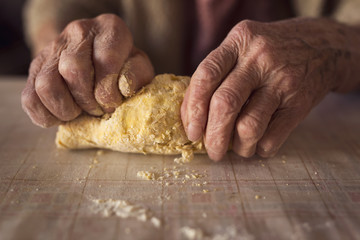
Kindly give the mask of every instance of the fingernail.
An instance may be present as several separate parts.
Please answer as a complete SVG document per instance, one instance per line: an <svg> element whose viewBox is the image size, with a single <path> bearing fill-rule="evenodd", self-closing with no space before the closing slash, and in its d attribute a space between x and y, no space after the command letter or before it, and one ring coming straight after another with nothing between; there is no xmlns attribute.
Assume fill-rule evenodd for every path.
<svg viewBox="0 0 360 240"><path fill-rule="evenodd" d="M200 139L202 135L202 130L200 126L192 124L193 123L190 123L187 128L187 134L190 141L196 141Z"/></svg>

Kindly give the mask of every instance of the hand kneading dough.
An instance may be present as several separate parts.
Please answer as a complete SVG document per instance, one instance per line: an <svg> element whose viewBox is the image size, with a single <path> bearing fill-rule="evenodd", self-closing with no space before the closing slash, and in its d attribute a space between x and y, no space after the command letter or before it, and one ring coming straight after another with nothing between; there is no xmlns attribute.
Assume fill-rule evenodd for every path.
<svg viewBox="0 0 360 240"><path fill-rule="evenodd" d="M204 152L204 148L202 142L192 142L187 139L180 117L180 109L184 94L190 80L189 77L171 75L170 73L156 76L154 80L133 96L125 100L112 114L104 116L100 118L87 115L83 115L72 121L59 126L56 138L56 143L58 147L63 148L75 149L80 148L101 148L110 149L123 152L133 152L163 154L174 154L183 153L183 156L197 152Z"/></svg>

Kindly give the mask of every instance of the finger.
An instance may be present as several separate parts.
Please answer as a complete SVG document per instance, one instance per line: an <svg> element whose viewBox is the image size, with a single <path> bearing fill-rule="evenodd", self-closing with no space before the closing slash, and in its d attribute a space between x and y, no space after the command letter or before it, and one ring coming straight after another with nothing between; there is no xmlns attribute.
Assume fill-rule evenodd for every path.
<svg viewBox="0 0 360 240"><path fill-rule="evenodd" d="M122 97L118 85L118 80L120 71L125 61L128 57L132 48L132 39L130 33L125 24L121 19L114 15L105 14L95 18L100 32L96 35L94 40L93 57L95 72L95 90L94 88L95 98L105 112L112 112L122 101Z"/></svg>
<svg viewBox="0 0 360 240"><path fill-rule="evenodd" d="M21 96L21 100L22 106L24 110L31 119L33 123L41 127L49 127L60 123L60 121L50 113L42 103L40 99L37 95L35 89L35 79L45 59L44 53L42 53L33 60L30 66L29 71L29 75L26 86L22 92Z"/></svg>
<svg viewBox="0 0 360 240"><path fill-rule="evenodd" d="M119 89L123 96L128 97L132 96L134 93L142 87L151 82L155 75L153 67L150 60L145 53L137 49L136 48L128 59L125 63L120 73L119 84Z"/></svg>
<svg viewBox="0 0 360 240"><path fill-rule="evenodd" d="M225 154L228 148L234 127L236 119L242 107L247 100L254 88L256 83L254 71L250 69L245 70L244 68L236 67L227 77L214 93L211 99L209 110L209 115L205 133L206 137L205 144L209 157L216 161L220 160Z"/></svg>
<svg viewBox="0 0 360 240"><path fill-rule="evenodd" d="M250 157L255 154L256 150L257 143L261 138L264 134L267 128L273 114L279 106L280 102L280 97L277 96L268 90L270 89L262 88L253 92L246 105L245 105L236 121L235 128L233 143L233 151L239 155L245 157Z"/></svg>
<svg viewBox="0 0 360 240"><path fill-rule="evenodd" d="M229 39L225 39L222 45L213 51L202 61L193 75L189 87L187 97L185 101L187 104L185 114L186 114L184 123L186 126L188 138L192 141L195 141L201 138L204 131L207 120L209 104L211 97L216 89L221 83L225 77L235 64L237 60L237 53L236 48Z"/></svg>
<svg viewBox="0 0 360 240"><path fill-rule="evenodd" d="M75 101L80 108L92 115L99 116L103 114L103 112L100 106L96 101L94 94L94 71L92 63L92 51L93 35L91 34L92 22L91 20L79 20L69 24L65 30L68 34L68 45L66 49L62 51L59 62L59 71L66 83Z"/></svg>
<svg viewBox="0 0 360 240"><path fill-rule="evenodd" d="M278 151L282 144L283 144L290 134L296 127L306 115L303 110L292 108L287 108L276 111L264 135L258 143L257 148L257 154L263 157L271 157L275 155Z"/></svg>
<svg viewBox="0 0 360 240"><path fill-rule="evenodd" d="M54 116L63 121L69 121L77 117L81 112L81 110L72 97L67 87L65 82L58 71L58 53L53 53L47 58L35 80L35 90L40 99L43 104ZM55 47L56 51L60 51L61 47Z"/></svg>

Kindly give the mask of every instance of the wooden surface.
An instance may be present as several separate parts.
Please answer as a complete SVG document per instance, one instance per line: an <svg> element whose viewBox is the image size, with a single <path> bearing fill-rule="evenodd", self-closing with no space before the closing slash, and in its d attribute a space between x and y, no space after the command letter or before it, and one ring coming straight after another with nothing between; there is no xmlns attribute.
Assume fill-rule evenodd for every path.
<svg viewBox="0 0 360 240"><path fill-rule="evenodd" d="M0 136L0 239L187 239L181 229L186 226L203 232L203 239L360 239L360 95L329 95L294 132L276 157L267 160L259 158L243 159L230 152L221 163L213 163L204 155L197 155L191 164L179 165L173 162L174 156L147 156L106 151L100 156L96 150L68 151L56 149L54 142L56 129L43 129L33 126L20 107L20 92L24 85L24 79L4 78L0 79L0 111L1 115ZM111 199L126 200L133 204L146 208L162 221L162 227L156 228L148 221L143 222L131 217L125 219L115 216L105 217L93 211L93 199ZM148 181L136 176L137 172L151 168L159 176L174 166L182 172L179 178L169 177L162 180ZM205 175L198 179L188 179L184 176L193 172Z"/></svg>

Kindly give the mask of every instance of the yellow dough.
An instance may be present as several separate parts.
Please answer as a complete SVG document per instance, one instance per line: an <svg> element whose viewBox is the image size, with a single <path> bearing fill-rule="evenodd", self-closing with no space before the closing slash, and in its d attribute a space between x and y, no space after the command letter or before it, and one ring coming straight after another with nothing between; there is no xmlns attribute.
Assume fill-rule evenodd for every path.
<svg viewBox="0 0 360 240"><path fill-rule="evenodd" d="M86 148L102 148L125 152L164 154L177 154L182 153L183 157L191 155L194 152L205 152L202 142L192 142L187 139L180 117L180 109L183 99L185 91L190 81L189 77L181 76L177 76L170 74L157 75L152 82L143 88L133 96L127 99L116 109L114 113L105 115L100 118L87 115L83 115L72 121L59 126L56 138L56 143L58 147L71 149Z"/></svg>

